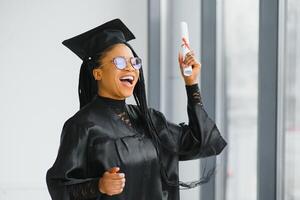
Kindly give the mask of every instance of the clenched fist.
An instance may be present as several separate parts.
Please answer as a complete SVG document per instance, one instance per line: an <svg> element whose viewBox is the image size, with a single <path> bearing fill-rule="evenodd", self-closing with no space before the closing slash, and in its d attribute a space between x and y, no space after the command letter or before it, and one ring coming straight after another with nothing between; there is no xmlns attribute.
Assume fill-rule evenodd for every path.
<svg viewBox="0 0 300 200"><path fill-rule="evenodd" d="M104 173L102 177L99 180L98 187L101 193L102 193L106 194L110 196L114 195L119 194L122 192L125 185L125 174L123 173L116 173L121 169L118 167L113 167Z"/></svg>

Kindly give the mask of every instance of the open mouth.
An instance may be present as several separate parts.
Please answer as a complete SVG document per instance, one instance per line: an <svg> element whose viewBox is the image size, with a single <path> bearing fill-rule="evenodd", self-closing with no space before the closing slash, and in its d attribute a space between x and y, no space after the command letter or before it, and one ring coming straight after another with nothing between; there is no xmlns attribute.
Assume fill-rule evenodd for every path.
<svg viewBox="0 0 300 200"><path fill-rule="evenodd" d="M122 76L120 79L120 81L126 84L128 84L132 85L134 80L134 77L130 75L126 75L128 76Z"/></svg>

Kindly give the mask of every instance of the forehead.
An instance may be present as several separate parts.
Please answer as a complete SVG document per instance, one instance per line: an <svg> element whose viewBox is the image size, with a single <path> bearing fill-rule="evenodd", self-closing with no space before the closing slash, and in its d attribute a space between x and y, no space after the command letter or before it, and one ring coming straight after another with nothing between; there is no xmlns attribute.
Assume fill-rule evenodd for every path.
<svg viewBox="0 0 300 200"><path fill-rule="evenodd" d="M107 52L105 57L110 58L112 58L116 56L133 57L133 54L131 50L127 45L123 44L118 44L114 45L112 49L111 49Z"/></svg>

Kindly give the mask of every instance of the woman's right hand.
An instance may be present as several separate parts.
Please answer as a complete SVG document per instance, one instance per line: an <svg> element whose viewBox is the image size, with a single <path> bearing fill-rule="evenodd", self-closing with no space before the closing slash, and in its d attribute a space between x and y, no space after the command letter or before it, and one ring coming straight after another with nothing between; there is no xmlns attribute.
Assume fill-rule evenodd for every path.
<svg viewBox="0 0 300 200"><path fill-rule="evenodd" d="M122 192L125 185L125 174L123 173L116 173L121 169L118 167L113 167L104 173L102 177L99 180L98 187L101 193L102 193L106 194L110 196L114 195L119 194Z"/></svg>

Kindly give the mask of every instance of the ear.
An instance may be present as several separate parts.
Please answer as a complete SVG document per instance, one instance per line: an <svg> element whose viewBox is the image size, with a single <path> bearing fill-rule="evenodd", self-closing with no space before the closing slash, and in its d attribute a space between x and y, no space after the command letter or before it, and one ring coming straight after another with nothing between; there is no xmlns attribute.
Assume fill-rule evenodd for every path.
<svg viewBox="0 0 300 200"><path fill-rule="evenodd" d="M102 74L103 72L101 68L95 68L97 69L93 69L93 75L94 79L98 81L102 79Z"/></svg>

